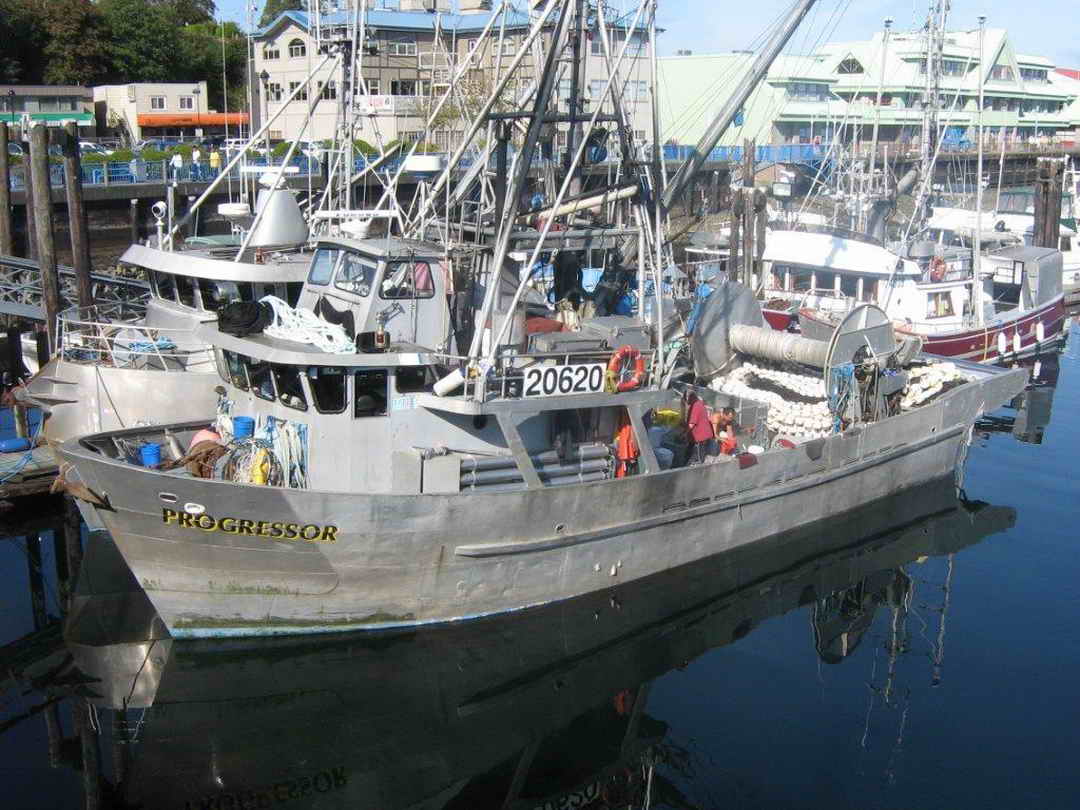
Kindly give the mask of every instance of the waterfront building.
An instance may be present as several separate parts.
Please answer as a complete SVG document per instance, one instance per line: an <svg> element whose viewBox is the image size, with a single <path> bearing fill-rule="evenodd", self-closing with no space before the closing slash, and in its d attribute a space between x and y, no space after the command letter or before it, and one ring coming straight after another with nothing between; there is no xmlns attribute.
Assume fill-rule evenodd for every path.
<svg viewBox="0 0 1080 810"><path fill-rule="evenodd" d="M20 127L28 123L44 122L50 127L61 127L72 120L78 125L80 136L92 136L96 133L93 106L93 95L91 89L77 85L0 85L0 121Z"/></svg>
<svg viewBox="0 0 1080 810"><path fill-rule="evenodd" d="M239 135L241 126L246 129L248 117L244 112L223 113L210 109L206 81L169 83L134 83L118 85L104 85L93 88L94 112L100 134L127 139L132 143L151 138L194 138L213 135L232 134Z"/></svg>
<svg viewBox="0 0 1080 810"><path fill-rule="evenodd" d="M927 38L922 31L878 33L866 41L825 44L809 55L779 57L720 143L737 144L750 137L760 144L828 143L838 131L846 141L869 143L875 121L879 124L878 143L893 150L918 148L927 88L926 62ZM981 61L978 29L945 33L939 91L944 143L960 147L974 144L980 72L984 81L983 125L986 139L1024 146L1052 141L1076 123L1077 85L1056 73L1052 59L1015 51L1005 29L986 29ZM739 78L747 72L754 57L749 51L706 55L685 54L660 59L661 132L666 143L695 144Z"/></svg>
<svg viewBox="0 0 1080 810"><path fill-rule="evenodd" d="M483 0L460 2L458 13L429 12L424 6L440 6L433 2L401 3L401 10L376 9L368 11L369 51L364 54L362 71L368 96L361 98L361 137L372 144L421 138L426 117L477 40L493 12ZM282 103L320 61L309 14L299 11L286 11L255 35L254 71L260 88L255 104L263 120L278 111ZM649 57L651 44L646 31L627 32L632 18L620 18L611 44L616 53L629 34L622 98L638 145L652 136ZM307 112L305 103L295 103L281 115L269 133L271 140L300 138L313 141L330 139L335 135L342 70L325 67L298 100L311 101L315 92L323 96L311 122L301 136ZM463 98L479 105L492 88L498 65L508 66L521 47L529 28L529 18L521 12L508 13L500 54L497 37L488 42L460 86ZM601 94L607 74L600 37L593 36L586 47L583 95L587 98ZM442 150L457 147L470 115L444 116L427 139ZM537 51L527 56L516 78L518 88L538 73ZM570 81L564 77L557 90L561 99L569 97ZM565 124L556 135L556 148L566 145ZM492 29L497 33L502 24L501 14ZM324 25L335 17L323 14Z"/></svg>

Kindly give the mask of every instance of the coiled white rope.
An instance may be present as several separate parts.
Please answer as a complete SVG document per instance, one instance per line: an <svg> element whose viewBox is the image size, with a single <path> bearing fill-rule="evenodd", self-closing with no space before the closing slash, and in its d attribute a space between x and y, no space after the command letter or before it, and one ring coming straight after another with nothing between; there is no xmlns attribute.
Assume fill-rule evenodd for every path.
<svg viewBox="0 0 1080 810"><path fill-rule="evenodd" d="M329 323L323 320L310 310L301 307L293 308L277 296L266 295L259 302L269 304L274 314L274 320L263 332L268 336L312 345L327 353L344 354L355 353L356 349L353 341L341 326Z"/></svg>

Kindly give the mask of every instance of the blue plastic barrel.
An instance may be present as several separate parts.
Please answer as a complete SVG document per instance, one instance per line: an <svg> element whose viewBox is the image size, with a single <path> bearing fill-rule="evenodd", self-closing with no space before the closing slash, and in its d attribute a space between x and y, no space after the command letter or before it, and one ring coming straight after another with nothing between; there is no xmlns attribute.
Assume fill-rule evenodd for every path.
<svg viewBox="0 0 1080 810"><path fill-rule="evenodd" d="M140 449L142 464L146 467L155 467L159 465L161 461L161 445L157 443L145 443Z"/></svg>
<svg viewBox="0 0 1080 810"><path fill-rule="evenodd" d="M237 416L233 418L233 433L235 438L239 439L252 437L254 433L255 420L251 417L243 416Z"/></svg>
<svg viewBox="0 0 1080 810"><path fill-rule="evenodd" d="M31 445L29 439L25 438L14 437L0 440L0 452L4 453L23 452L30 449Z"/></svg>

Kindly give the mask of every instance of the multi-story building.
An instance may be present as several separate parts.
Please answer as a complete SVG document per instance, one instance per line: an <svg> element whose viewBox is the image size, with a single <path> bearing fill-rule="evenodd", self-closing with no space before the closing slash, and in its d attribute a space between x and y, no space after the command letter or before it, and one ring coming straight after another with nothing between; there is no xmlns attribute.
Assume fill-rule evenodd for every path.
<svg viewBox="0 0 1080 810"><path fill-rule="evenodd" d="M926 62L927 36L918 31L879 33L867 41L827 44L809 56L779 57L721 143L739 143L744 137L771 144L828 142L836 131L847 141L869 142L875 121L879 124L879 143L900 149L919 145L927 87ZM974 143L977 122L980 73L983 81L983 135L1015 143L1045 140L1073 126L1075 115L1071 105L1077 98L1076 86L1054 72L1054 64L1048 58L1015 53L1005 30L986 29L980 61L978 30L945 33L939 89L939 125L945 127L945 143ZM666 142L694 144L739 78L749 71L752 53L682 55L660 59L661 129Z"/></svg>
<svg viewBox="0 0 1080 810"><path fill-rule="evenodd" d="M223 113L208 109L207 81L181 83L140 83L98 86L92 90L99 133L128 139L132 142L158 137L196 137L232 133L239 135L239 129L247 125L247 114L239 112Z"/></svg>
<svg viewBox="0 0 1080 810"><path fill-rule="evenodd" d="M360 103L361 122L360 136L373 145L423 137L426 119L493 14L484 0L460 0L458 13L423 10L428 5L436 9L446 5L445 0L401 0L401 11L379 9L367 11L368 40L361 69L368 96ZM278 112L285 99L320 62L310 15L306 12L287 11L255 36L254 71L260 82L259 110L264 120ZM443 149L457 146L464 132L470 107L477 107L492 89L499 66L506 67L519 51L529 29L529 17L519 11L496 20L493 31L506 30L500 47L496 36L482 46L459 88L458 102L450 105L450 114L440 115L426 140ZM271 139L325 140L335 136L342 75L340 67L327 66L314 77L311 86L277 118L270 131ZM639 143L651 136L652 121L649 76L650 43L646 31L628 32L629 20L622 27L616 26L612 45L617 53L628 35L632 38L627 48L621 98ZM594 35L585 49L584 97L598 97L607 75L600 37ZM524 88L537 73L538 49L526 56L516 78L516 88ZM304 129L307 108L317 92L321 97L310 124ZM569 96L569 78L562 78L557 89L561 100ZM565 125L556 137L558 147L565 141ZM335 17L323 14L324 25Z"/></svg>
<svg viewBox="0 0 1080 810"><path fill-rule="evenodd" d="M13 125L22 125L28 122L45 122L49 127L61 126L73 120L78 125L80 136L92 136L96 133L91 89L80 86L45 85L0 85L0 120Z"/></svg>

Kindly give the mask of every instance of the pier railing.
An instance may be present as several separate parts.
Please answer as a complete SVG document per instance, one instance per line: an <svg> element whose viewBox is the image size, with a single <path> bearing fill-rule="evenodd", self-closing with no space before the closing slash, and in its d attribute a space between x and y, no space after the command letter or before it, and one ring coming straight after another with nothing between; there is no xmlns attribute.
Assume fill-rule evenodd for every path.
<svg viewBox="0 0 1080 810"><path fill-rule="evenodd" d="M65 361L95 365L173 372L213 370L213 350L209 347L186 349L180 346L192 343L192 333L190 329L150 327L137 322L145 310L126 301L84 308L74 307L58 315L59 352Z"/></svg>

